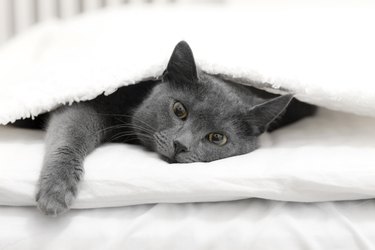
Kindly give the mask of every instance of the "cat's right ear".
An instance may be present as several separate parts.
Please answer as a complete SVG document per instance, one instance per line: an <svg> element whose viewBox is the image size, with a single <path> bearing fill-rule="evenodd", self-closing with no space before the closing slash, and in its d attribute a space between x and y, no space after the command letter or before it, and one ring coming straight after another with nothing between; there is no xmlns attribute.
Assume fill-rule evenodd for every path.
<svg viewBox="0 0 375 250"><path fill-rule="evenodd" d="M251 109L247 116L250 124L251 130L253 135L259 135L265 132L271 123L284 112L289 104L293 98L293 94L287 94L272 99L265 102L261 104L257 105Z"/></svg>
<svg viewBox="0 0 375 250"><path fill-rule="evenodd" d="M198 79L197 70L193 54L191 49L187 42L181 40L175 47L170 59L166 70L163 75L163 79L164 79L175 84L188 84L195 83Z"/></svg>

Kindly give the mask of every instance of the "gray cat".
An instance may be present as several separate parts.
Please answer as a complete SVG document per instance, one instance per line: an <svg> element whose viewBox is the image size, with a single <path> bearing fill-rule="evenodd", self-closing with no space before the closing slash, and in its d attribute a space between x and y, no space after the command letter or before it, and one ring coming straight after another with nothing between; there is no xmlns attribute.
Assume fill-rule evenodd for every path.
<svg viewBox="0 0 375 250"><path fill-rule="evenodd" d="M270 131L298 120L314 113L315 107L295 100L291 95L280 96L269 94L251 87L243 86L200 71L196 67L191 49L186 42L182 41L175 48L161 80L147 81L121 88L110 96L100 96L94 100L60 108L48 115L49 119L46 138L46 150L36 198L39 208L44 214L55 216L67 211L71 205L78 192L77 188L83 174L83 163L86 156L102 143L114 141L139 144L158 153L169 162L185 163L196 162L207 162L250 152L256 149L258 136L266 131Z"/></svg>

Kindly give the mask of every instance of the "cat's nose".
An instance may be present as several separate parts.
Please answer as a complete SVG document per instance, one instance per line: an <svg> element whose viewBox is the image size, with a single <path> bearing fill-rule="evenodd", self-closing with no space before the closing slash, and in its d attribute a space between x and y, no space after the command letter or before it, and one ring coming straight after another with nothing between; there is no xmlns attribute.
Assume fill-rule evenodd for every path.
<svg viewBox="0 0 375 250"><path fill-rule="evenodd" d="M174 142L173 140L174 151L175 155L176 155L183 152L187 152L187 147L180 142L176 140Z"/></svg>

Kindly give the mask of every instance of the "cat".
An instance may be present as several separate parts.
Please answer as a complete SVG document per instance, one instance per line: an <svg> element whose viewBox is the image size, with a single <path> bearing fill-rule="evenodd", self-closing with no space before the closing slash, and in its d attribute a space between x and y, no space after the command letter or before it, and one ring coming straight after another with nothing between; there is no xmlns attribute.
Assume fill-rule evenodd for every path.
<svg viewBox="0 0 375 250"><path fill-rule="evenodd" d="M102 95L93 100L61 107L49 114L40 116L34 123L36 127L42 126L41 121L48 115L48 120L44 161L39 180L36 198L39 208L45 215L56 216L68 211L78 192L78 185L83 175L83 163L86 156L101 144L108 142L122 142L139 144L157 153L168 162L184 163L197 162L208 162L250 152L258 148L257 139L262 133L276 129L313 114L316 107L299 101L291 95L275 95L247 86L241 85L201 71L196 66L192 51L186 41L181 41L176 46L171 56L166 69L161 79L141 82L137 84L120 88L114 93L108 96ZM17 125L25 126L20 120Z"/></svg>

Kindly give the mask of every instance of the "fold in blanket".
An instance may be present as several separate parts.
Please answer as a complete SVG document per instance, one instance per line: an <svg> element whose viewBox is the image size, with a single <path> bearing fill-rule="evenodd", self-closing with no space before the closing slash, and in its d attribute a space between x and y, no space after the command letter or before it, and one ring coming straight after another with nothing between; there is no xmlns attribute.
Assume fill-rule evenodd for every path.
<svg viewBox="0 0 375 250"><path fill-rule="evenodd" d="M6 124L20 118L31 117L50 110L62 104L91 99L104 92L108 94L125 85L160 76L175 44L183 39L190 43L200 68L210 73L219 74L243 84L250 84L270 91L294 93L298 99L327 108L369 116L375 116L375 95L373 66L375 35L371 32L375 17L369 9L336 10L333 19L330 10L289 10L266 12L249 9L155 9L128 8L85 16L71 21L46 23L12 41L0 51L0 124ZM298 201L316 201L371 198L375 193L375 179L373 159L375 135L373 131L374 119L324 110L316 116L269 135L271 144L248 155L238 156L207 164L167 165L154 155L128 145L107 145L95 151L86 161L86 177L75 207L112 206L158 202L218 201L254 197ZM1 128L0 133L1 158L0 205L33 205L34 188L43 153L43 133Z"/></svg>

